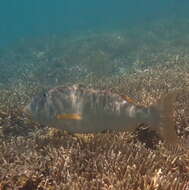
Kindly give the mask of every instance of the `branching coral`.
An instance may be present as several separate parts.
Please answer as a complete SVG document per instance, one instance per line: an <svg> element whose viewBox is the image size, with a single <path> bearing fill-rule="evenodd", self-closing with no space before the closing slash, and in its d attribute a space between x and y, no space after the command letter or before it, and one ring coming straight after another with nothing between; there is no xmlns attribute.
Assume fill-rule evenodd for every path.
<svg viewBox="0 0 189 190"><path fill-rule="evenodd" d="M112 133L72 135L42 126L25 117L21 109L35 93L54 84L79 82L88 86L101 89L108 89L123 95L131 96L138 103L147 106L156 103L167 93L178 89L183 90L173 104L174 108L173 119L174 126L180 139L187 140L188 136L189 96L188 81L189 64L188 49L184 46L172 46L181 40L158 39L159 32L164 33L163 26L159 26L148 33L140 31L128 33L98 34L92 34L88 36L64 42L58 39L54 40L47 39L45 45L43 40L32 45L28 44L10 52L0 58L1 70L0 85L0 189L5 190L13 189L28 190L93 189L166 190L174 189L183 190L189 189L189 167L188 150L181 147L173 147L161 141L157 134L148 130L147 126L143 126L132 134L124 132L118 133ZM5 82L4 77L8 78L9 86ZM87 72L90 70L94 71L93 75ZM139 32L141 38L136 37ZM173 32L172 36L179 34ZM112 68L118 70L112 72Z"/></svg>

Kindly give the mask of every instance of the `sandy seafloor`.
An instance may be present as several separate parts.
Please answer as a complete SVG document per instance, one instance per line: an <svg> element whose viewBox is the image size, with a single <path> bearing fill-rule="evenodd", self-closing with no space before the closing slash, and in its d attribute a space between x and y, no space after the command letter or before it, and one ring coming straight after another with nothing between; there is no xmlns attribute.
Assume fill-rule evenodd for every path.
<svg viewBox="0 0 189 190"><path fill-rule="evenodd" d="M189 189L189 152L187 148L189 131L189 51L189 21L162 21L151 25L111 31L96 31L64 36L53 36L36 39L23 39L5 50L1 49L0 56L0 190L12 189L27 190L90 189L114 189L145 190L156 189L160 190L173 189L185 190ZM22 108L30 101L32 97L43 89L47 89L59 85L69 85L79 83L99 89L111 89L115 92L128 95L144 106L148 106L156 103L169 92L181 90L173 104L173 124L179 138L185 143L185 147L168 144L156 134L150 131L144 126L133 133L126 132L114 133L90 134L86 135L82 134L71 135L64 131L59 131L50 127L42 126L28 118L22 112Z"/></svg>

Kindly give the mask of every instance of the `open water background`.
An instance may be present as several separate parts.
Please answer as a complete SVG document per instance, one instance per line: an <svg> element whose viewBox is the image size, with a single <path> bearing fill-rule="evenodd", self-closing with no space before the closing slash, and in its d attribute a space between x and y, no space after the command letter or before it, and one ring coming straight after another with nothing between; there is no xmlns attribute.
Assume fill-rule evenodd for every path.
<svg viewBox="0 0 189 190"><path fill-rule="evenodd" d="M132 26L141 25L151 22L155 22L160 19L166 19L173 18L178 19L187 18L189 15L189 2L186 0L179 1L179 0L136 0L81 0L83 1L75 0L18 0L20 1L12 0L1 0L0 7L0 46L3 47L23 38L44 36L45 35L63 34L76 33L80 31L103 30L109 30L117 28L124 28Z"/></svg>

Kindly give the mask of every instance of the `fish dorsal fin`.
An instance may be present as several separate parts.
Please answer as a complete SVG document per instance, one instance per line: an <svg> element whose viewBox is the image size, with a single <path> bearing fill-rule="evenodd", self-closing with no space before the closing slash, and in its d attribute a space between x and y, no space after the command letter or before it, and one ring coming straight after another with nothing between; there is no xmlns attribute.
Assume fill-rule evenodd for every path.
<svg viewBox="0 0 189 190"><path fill-rule="evenodd" d="M82 120L82 118L81 114L72 113L70 114L60 114L56 115L56 119L61 120Z"/></svg>

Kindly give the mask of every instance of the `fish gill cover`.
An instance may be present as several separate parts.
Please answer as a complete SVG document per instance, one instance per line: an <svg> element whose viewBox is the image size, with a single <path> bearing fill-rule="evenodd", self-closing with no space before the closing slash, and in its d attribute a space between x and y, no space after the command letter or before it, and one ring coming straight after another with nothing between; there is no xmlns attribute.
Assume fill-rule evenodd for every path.
<svg viewBox="0 0 189 190"><path fill-rule="evenodd" d="M0 182L0 189L39 190L54 189L142 189L172 189L187 190L189 186L189 153L187 148L189 141L189 93L188 89L189 83L189 15L188 11L189 5L187 0L181 2L177 0L142 1L97 1L49 0L43 1L8 0L0 2L0 47ZM49 126L39 124L24 114L22 109L37 95L43 93L54 87L65 85L69 87L75 84L81 84L88 88L107 90L125 97L133 103L146 107L156 104L162 105L162 100L167 94L179 91L176 99L167 105L171 106L173 112L169 114L174 129L181 143L180 146L169 144L155 132L150 130L148 125L139 125L138 129L133 132L108 132L93 134L71 134L67 132L54 129ZM68 117L66 114L57 116L63 118ZM165 122L165 128L167 124L166 118L163 118ZM76 118L74 114L68 118Z"/></svg>

